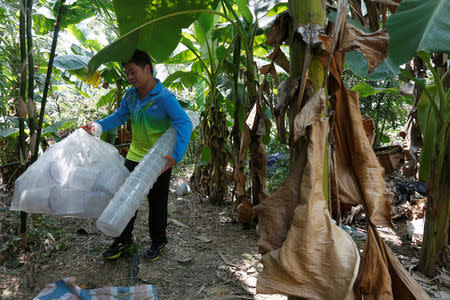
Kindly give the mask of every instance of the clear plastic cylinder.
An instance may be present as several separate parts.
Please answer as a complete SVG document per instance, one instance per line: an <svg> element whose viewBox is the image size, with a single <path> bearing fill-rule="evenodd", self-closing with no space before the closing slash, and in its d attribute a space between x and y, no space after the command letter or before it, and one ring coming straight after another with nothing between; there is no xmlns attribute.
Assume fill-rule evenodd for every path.
<svg viewBox="0 0 450 300"><path fill-rule="evenodd" d="M168 161L162 157L172 155L176 142L176 129L171 126L158 140L140 162L115 194L113 198L98 219L96 223L98 228L106 234L114 237L118 237L124 229L139 207L142 199L146 196L166 165ZM197 128L199 121L197 114L191 111L186 111L192 123L192 129Z"/></svg>

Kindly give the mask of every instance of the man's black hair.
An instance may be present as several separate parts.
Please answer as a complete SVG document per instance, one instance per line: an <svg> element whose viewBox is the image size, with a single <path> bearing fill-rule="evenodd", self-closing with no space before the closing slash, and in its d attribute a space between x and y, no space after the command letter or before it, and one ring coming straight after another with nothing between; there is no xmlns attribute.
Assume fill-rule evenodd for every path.
<svg viewBox="0 0 450 300"><path fill-rule="evenodd" d="M153 68L151 60L149 56L146 52L139 49L136 49L133 55L128 62L124 62L123 61L122 66L124 66L129 63L133 63L143 68L148 64L150 68L151 74L153 74Z"/></svg>

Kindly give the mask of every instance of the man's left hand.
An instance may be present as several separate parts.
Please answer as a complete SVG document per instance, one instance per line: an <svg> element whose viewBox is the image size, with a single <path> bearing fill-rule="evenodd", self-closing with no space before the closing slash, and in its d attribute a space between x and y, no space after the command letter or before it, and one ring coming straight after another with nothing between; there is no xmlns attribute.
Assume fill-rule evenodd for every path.
<svg viewBox="0 0 450 300"><path fill-rule="evenodd" d="M165 172L174 166L176 163L173 157L171 156L164 156L162 157L168 160L168 161L166 165L166 166L162 172L163 173Z"/></svg>

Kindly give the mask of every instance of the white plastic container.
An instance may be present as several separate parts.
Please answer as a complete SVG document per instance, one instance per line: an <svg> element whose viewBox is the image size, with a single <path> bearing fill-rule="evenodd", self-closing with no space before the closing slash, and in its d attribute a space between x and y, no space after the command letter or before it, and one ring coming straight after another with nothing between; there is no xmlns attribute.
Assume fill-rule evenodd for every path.
<svg viewBox="0 0 450 300"><path fill-rule="evenodd" d="M117 192L96 222L98 228L106 234L117 238L122 232L139 207L142 199L146 196L168 162L162 156L172 155L176 142L176 129L171 126L159 139L139 163ZM193 129L198 126L199 120L197 114L191 111L186 111L191 120Z"/></svg>

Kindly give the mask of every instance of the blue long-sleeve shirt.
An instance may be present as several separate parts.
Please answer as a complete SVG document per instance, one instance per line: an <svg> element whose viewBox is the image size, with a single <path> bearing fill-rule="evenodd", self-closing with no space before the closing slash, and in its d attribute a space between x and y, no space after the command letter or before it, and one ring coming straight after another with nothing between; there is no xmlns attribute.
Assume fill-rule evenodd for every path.
<svg viewBox="0 0 450 300"><path fill-rule="evenodd" d="M133 161L139 162L159 138L168 128L172 124L177 131L177 138L173 156L175 162L179 162L184 155L188 145L192 131L192 124L189 118L175 97L168 89L163 86L159 80L155 78L157 82L156 86L141 100L136 88L132 87L127 90L121 101L120 106L114 113L98 122L102 127L102 131L108 131L125 123L131 116L132 130L132 142L126 158Z"/></svg>

